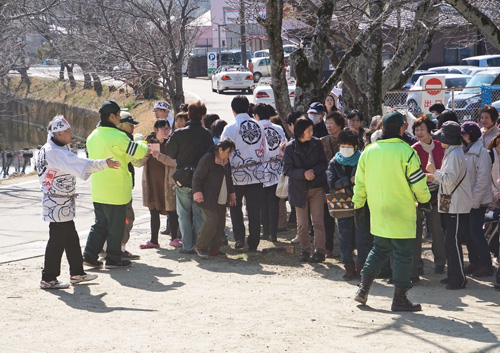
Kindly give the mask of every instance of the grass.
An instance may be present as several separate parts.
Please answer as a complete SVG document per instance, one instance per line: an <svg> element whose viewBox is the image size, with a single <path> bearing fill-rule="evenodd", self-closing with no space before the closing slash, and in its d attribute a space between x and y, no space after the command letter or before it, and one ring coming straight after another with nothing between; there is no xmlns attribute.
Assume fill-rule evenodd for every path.
<svg viewBox="0 0 500 353"><path fill-rule="evenodd" d="M110 86L103 84L103 90L99 95L94 89L83 89L83 82L76 81L76 85L73 89L69 82L51 78L30 77L31 86L28 93L26 84L20 84L20 77L15 76L9 78L8 88L11 93L21 97L25 97L42 100L48 102L62 103L73 106L76 106L97 111L104 101L113 99L117 101L120 106L129 110L129 111L140 124L136 127L135 132L141 133L144 137L151 132L155 119L154 115L152 111L154 103L157 99L151 100L136 99L133 90L123 84L114 91L110 92ZM19 86L18 90L15 89Z"/></svg>

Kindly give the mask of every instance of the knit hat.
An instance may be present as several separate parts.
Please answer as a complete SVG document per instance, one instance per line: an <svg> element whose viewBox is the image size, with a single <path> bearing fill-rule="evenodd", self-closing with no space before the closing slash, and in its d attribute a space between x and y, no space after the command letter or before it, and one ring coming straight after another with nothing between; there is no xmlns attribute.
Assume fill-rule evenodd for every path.
<svg viewBox="0 0 500 353"><path fill-rule="evenodd" d="M469 135L471 140L473 141L477 141L481 136L481 130L479 126L476 122L470 121L465 121L461 126L461 133L463 134L467 134Z"/></svg>
<svg viewBox="0 0 500 353"><path fill-rule="evenodd" d="M461 145L461 130L460 126L457 122L451 121L446 121L441 128L432 134L432 138L442 143L450 145Z"/></svg>
<svg viewBox="0 0 500 353"><path fill-rule="evenodd" d="M402 115L399 111L393 110L395 111L391 111L384 115L382 119L382 124L384 128L386 127L387 123L391 122L392 123L399 127L403 126L406 122L406 117Z"/></svg>

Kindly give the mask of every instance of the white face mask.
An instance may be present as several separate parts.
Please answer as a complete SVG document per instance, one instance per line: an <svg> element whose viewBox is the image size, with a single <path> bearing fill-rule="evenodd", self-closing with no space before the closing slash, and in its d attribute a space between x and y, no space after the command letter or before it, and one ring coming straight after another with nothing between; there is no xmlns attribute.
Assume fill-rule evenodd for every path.
<svg viewBox="0 0 500 353"><path fill-rule="evenodd" d="M432 115L434 119L437 119L439 115L437 112L433 112Z"/></svg>
<svg viewBox="0 0 500 353"><path fill-rule="evenodd" d="M354 155L354 148L350 147L340 147L340 152L343 157L348 158Z"/></svg>
<svg viewBox="0 0 500 353"><path fill-rule="evenodd" d="M309 120L310 119L311 119L315 125L321 122L321 114L308 113Z"/></svg>

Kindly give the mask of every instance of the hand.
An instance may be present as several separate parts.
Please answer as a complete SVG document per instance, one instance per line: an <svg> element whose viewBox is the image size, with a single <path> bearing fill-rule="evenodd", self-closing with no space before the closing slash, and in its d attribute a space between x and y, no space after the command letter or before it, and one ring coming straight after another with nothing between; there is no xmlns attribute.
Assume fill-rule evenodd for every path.
<svg viewBox="0 0 500 353"><path fill-rule="evenodd" d="M315 177L314 171L311 169L306 171L305 170L304 175L305 179L309 181L313 180Z"/></svg>
<svg viewBox="0 0 500 353"><path fill-rule="evenodd" d="M229 196L229 199L228 204L230 207L235 206L236 206L236 197L235 193L231 193Z"/></svg>
<svg viewBox="0 0 500 353"><path fill-rule="evenodd" d="M350 180L353 185L355 182L355 176L352 176Z"/></svg>
<svg viewBox="0 0 500 353"><path fill-rule="evenodd" d="M435 166L429 161L426 167L426 169L429 173L434 174L434 173L436 170Z"/></svg>
<svg viewBox="0 0 500 353"><path fill-rule="evenodd" d="M106 159L106 164L107 164L109 168L116 169L118 169L121 165L121 163L112 159L114 157L109 157L107 158Z"/></svg>
<svg viewBox="0 0 500 353"><path fill-rule="evenodd" d="M434 179L434 175L429 173L425 173L427 177L427 181L433 181Z"/></svg>
<svg viewBox="0 0 500 353"><path fill-rule="evenodd" d="M284 151L285 148L287 143L286 142L282 142L279 146L279 154L282 155L283 155Z"/></svg>
<svg viewBox="0 0 500 353"><path fill-rule="evenodd" d="M432 206L430 202L426 202L428 203L418 203L418 209L426 213L430 213L432 210Z"/></svg>
<svg viewBox="0 0 500 353"><path fill-rule="evenodd" d="M161 152L157 150L153 150L151 153L152 156L157 159L159 157L160 153Z"/></svg>
<svg viewBox="0 0 500 353"><path fill-rule="evenodd" d="M197 195L195 196L194 196L193 200L198 203L202 203L204 200L203 195Z"/></svg>

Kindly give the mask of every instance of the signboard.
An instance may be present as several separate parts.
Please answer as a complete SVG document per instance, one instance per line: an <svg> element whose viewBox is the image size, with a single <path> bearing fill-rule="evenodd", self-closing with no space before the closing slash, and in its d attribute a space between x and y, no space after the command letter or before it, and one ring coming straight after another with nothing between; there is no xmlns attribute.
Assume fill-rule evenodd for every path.
<svg viewBox="0 0 500 353"><path fill-rule="evenodd" d="M421 109L424 114L429 114L429 107L436 103L441 103L446 105L445 98L445 76L437 76L429 77L425 74L422 78L422 89L426 91L422 92L421 104L420 105Z"/></svg>
<svg viewBox="0 0 500 353"><path fill-rule="evenodd" d="M212 52L208 52L207 55L207 60L208 74L209 76L213 74L216 71L217 67L217 57L216 53Z"/></svg>

